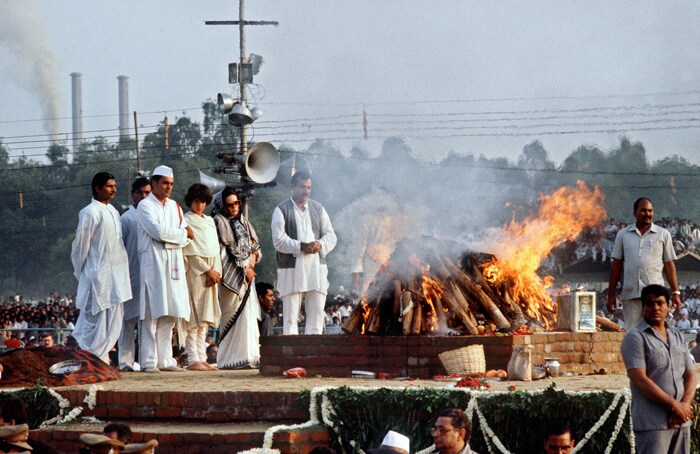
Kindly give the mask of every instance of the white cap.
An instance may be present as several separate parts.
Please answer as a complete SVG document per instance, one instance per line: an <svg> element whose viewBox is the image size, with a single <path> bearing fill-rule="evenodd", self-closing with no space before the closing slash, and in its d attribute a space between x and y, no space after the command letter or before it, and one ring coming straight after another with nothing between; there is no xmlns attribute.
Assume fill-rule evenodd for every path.
<svg viewBox="0 0 700 454"><path fill-rule="evenodd" d="M382 442L382 446L398 448L406 452L410 452L410 441L408 437L397 432L393 431L389 431L384 438Z"/></svg>
<svg viewBox="0 0 700 454"><path fill-rule="evenodd" d="M152 174L152 176L163 176L172 178L174 176L172 168L162 165L155 168Z"/></svg>

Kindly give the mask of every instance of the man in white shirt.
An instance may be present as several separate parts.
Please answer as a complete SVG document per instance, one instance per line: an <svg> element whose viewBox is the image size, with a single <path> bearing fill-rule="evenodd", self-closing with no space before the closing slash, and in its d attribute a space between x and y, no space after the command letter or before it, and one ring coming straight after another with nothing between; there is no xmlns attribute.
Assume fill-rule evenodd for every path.
<svg viewBox="0 0 700 454"><path fill-rule="evenodd" d="M326 258L336 245L337 239L327 212L319 202L310 199L312 184L311 175L306 171L299 171L292 177L291 184L292 197L279 204L273 212L271 225L273 245L277 251L278 282L277 288L283 300L283 331L285 335L298 334L298 318L302 301L305 301L306 321L305 334L322 334L324 323L324 305L329 285Z"/></svg>
<svg viewBox="0 0 700 454"><path fill-rule="evenodd" d="M91 203L80 211L78 226L75 239L72 245L71 258L74 269L74 274L79 281L75 307L81 311L72 335L83 349L88 350L109 365L109 352L118 340L123 318L123 302L132 297L129 274L127 253L122 242L122 231L118 211L108 203L116 194L116 183L113 175L105 172L99 172L94 176L91 184L93 195Z"/></svg>
<svg viewBox="0 0 700 454"><path fill-rule="evenodd" d="M185 277L185 270L182 248L195 236L186 222L180 206L170 198L174 183L174 177L172 169L166 166L159 166L153 172L151 179L152 192L148 197L139 202L137 209L137 216L139 224L138 237L138 244L140 268L140 312L141 326L140 355L141 367L144 372L175 371L185 371L177 363L172 354L172 332L178 318L190 319L190 308L188 290Z"/></svg>
<svg viewBox="0 0 700 454"><path fill-rule="evenodd" d="M134 370L135 354L135 341L134 334L138 323L140 311L140 271L138 251L138 230L137 207L140 201L149 196L151 192L151 187L149 179L145 177L140 177L132 183L131 196L133 203L126 212L122 214L121 221L124 244L128 255L131 284L133 298L124 303L124 319L121 333L118 344L119 356L119 367L121 371L129 372Z"/></svg>
<svg viewBox="0 0 700 454"><path fill-rule="evenodd" d="M611 268L607 308L612 313L615 302L615 289L624 272L622 302L625 323L628 330L634 328L641 319L642 312L641 289L650 284L664 285L664 275L672 291L672 305L679 311L681 300L675 265L676 256L669 231L653 223L654 209L650 199L643 197L635 201L633 211L636 222L619 231L616 237L612 256L613 260Z"/></svg>

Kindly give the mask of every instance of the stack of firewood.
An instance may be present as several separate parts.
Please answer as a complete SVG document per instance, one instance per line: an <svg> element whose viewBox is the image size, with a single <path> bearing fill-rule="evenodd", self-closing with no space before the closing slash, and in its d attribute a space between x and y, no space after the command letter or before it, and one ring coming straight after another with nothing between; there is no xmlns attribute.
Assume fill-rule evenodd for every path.
<svg viewBox="0 0 700 454"><path fill-rule="evenodd" d="M444 252L460 250L458 245L424 237L419 240L404 240L397 245L389 260L381 266L362 300L343 325L344 332L351 334L411 335L428 334L482 334L486 331L510 332L522 325L536 323L542 327L542 320L554 321L554 313L548 309L552 303L539 304L540 321L528 316L529 301L513 295L514 284L506 280L496 286L489 283L482 274L485 266L496 259L493 255L475 252L451 253Z"/></svg>

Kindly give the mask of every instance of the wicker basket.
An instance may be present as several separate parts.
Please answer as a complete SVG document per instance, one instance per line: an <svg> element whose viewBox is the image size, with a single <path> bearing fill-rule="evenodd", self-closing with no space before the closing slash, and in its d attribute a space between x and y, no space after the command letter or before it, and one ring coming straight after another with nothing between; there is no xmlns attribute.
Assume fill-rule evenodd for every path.
<svg viewBox="0 0 700 454"><path fill-rule="evenodd" d="M448 374L459 374L461 375L486 372L485 357L483 345L479 344L467 346L457 349L444 352L439 354L439 358Z"/></svg>

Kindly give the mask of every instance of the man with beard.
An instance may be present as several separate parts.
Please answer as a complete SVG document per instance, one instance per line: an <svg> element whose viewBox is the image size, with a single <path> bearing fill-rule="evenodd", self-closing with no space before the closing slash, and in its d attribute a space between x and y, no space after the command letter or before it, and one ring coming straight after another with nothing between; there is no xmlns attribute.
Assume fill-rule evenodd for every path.
<svg viewBox="0 0 700 454"><path fill-rule="evenodd" d="M73 334L82 349L87 350L109 365L109 352L115 344L121 331L124 310L122 303L132 297L130 285L127 253L122 242L122 231L118 211L108 202L116 196L117 189L114 176L106 172L99 172L93 178L91 185L93 196L91 203L80 211L76 237L72 244L71 258L74 269L74 274L79 281L75 307L81 311Z"/></svg>
<svg viewBox="0 0 700 454"><path fill-rule="evenodd" d="M159 166L153 172L151 179L152 193L138 204L137 210L140 271L140 312L141 326L140 355L141 367L144 372L183 371L173 357L172 344L172 334L177 318L190 319L190 305L182 249L194 235L184 218L182 210L176 202L170 198L174 183L174 175L172 169L166 166Z"/></svg>
<svg viewBox="0 0 700 454"><path fill-rule="evenodd" d="M150 181L143 176L133 182L131 192L133 203L126 212L122 214L121 221L124 244L128 255L132 294L132 299L124 303L124 319L121 333L118 344L120 370L128 372L133 370L135 358L135 340L134 335L139 317L140 307L140 270L138 252L138 230L137 207L140 201L149 196L151 192Z"/></svg>
<svg viewBox="0 0 700 454"><path fill-rule="evenodd" d="M337 239L326 210L319 202L310 199L312 184L311 174L307 171L299 171L293 175L291 182L292 196L278 205L273 212L271 225L273 245L277 251L277 260L278 276L277 288L283 300L283 331L285 335L298 334L298 320L301 304L305 301L306 322L304 334L322 334L324 323L323 311L329 285L326 258L336 245Z"/></svg>
<svg viewBox="0 0 700 454"><path fill-rule="evenodd" d="M653 223L654 210L650 199L643 197L635 200L633 213L637 222L622 229L617 233L612 255L613 259L609 283L607 309L612 313L615 307L615 290L624 270L622 297L622 308L627 331L633 328L640 322L642 310L641 289L650 284L664 285L664 274L672 290L672 302L679 311L681 301L675 266L676 255L673 246L671 234L665 229Z"/></svg>
<svg viewBox="0 0 700 454"><path fill-rule="evenodd" d="M636 326L628 331L622 342L621 351L630 381L632 396L632 419L637 449L637 453L647 454L678 453L690 453L690 429L694 412L693 404L696 388L696 365L688 351L683 335L676 329L668 325L666 318L669 312L669 290L661 285L649 285L641 291L643 318Z"/></svg>

